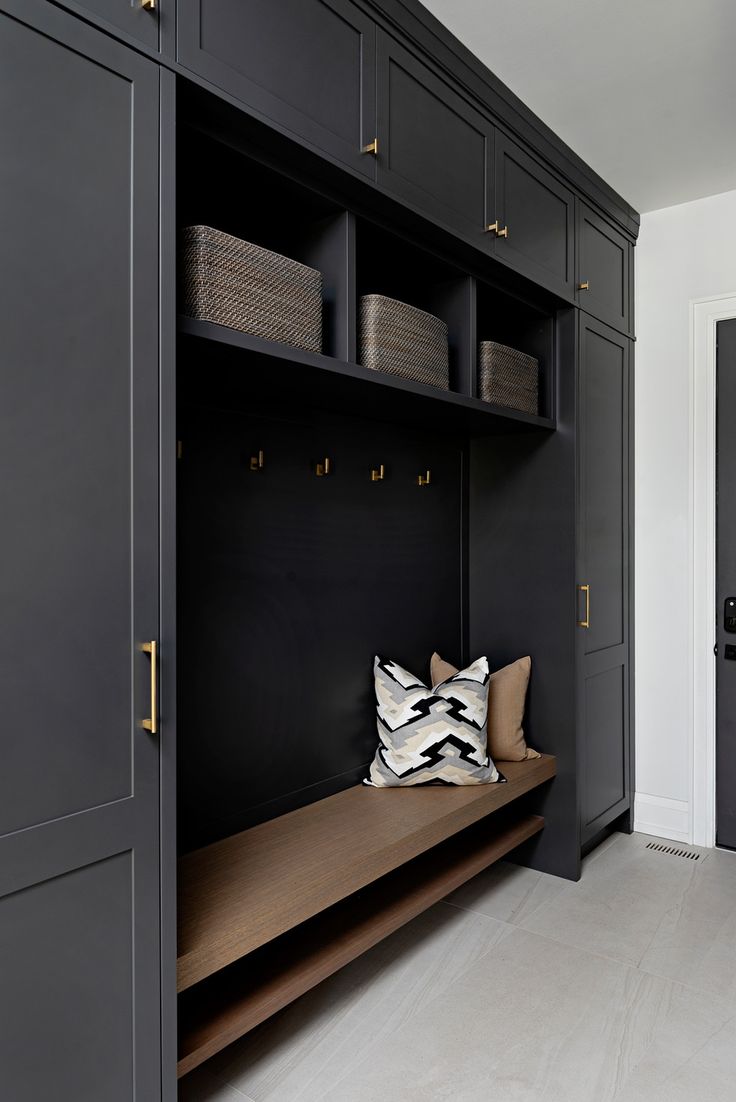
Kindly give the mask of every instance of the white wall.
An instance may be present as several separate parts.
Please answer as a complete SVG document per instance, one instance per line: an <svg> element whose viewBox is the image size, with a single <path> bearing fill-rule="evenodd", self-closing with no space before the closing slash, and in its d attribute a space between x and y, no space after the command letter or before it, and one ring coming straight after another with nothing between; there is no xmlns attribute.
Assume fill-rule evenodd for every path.
<svg viewBox="0 0 736 1102"><path fill-rule="evenodd" d="M636 441L636 654L636 829L682 841L692 840L692 777L690 715L691 686L689 601L690 597L688 516L690 495L690 302L696 299L736 293L736 191L644 214L637 249Z"/></svg>

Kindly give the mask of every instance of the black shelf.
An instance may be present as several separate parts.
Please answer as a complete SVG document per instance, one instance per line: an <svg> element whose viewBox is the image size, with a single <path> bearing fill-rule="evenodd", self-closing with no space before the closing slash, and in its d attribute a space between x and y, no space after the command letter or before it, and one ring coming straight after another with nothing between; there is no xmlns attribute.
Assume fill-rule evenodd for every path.
<svg viewBox="0 0 736 1102"><path fill-rule="evenodd" d="M465 395L439 389L411 380L376 372L357 364L260 338L217 324L180 315L179 333L208 345L207 375L201 374L202 361L183 357L190 374L189 382L196 387L201 398L205 389L209 396L232 403L264 396L279 396L327 409L337 409L345 413L442 429L477 436L494 435L556 429L553 419L492 405ZM190 377L195 370L200 379Z"/></svg>

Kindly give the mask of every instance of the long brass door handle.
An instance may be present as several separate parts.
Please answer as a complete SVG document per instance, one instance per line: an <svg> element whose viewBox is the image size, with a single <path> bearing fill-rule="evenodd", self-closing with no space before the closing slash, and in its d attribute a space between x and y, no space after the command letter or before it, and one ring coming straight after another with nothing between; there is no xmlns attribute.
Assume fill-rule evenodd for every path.
<svg viewBox="0 0 736 1102"><path fill-rule="evenodd" d="M578 591L585 593L586 603L585 619L577 621L577 626L587 629L590 628L590 585L588 584L578 585Z"/></svg>
<svg viewBox="0 0 736 1102"><path fill-rule="evenodd" d="M151 718L142 720L141 725L145 730L149 731L153 734L156 734L158 729L157 716L157 644L156 640L141 644L141 650L150 655L150 706Z"/></svg>

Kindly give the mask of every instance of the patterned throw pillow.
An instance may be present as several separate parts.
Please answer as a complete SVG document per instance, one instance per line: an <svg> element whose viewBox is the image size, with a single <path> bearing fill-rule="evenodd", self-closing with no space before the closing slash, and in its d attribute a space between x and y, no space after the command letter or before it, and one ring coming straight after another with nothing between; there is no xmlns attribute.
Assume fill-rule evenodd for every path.
<svg viewBox="0 0 736 1102"><path fill-rule="evenodd" d="M379 746L365 783L376 787L409 786L434 784L445 785L483 784L502 780L487 752L486 728L489 674L488 661L484 656L433 690L392 661L376 656L374 666Z"/></svg>

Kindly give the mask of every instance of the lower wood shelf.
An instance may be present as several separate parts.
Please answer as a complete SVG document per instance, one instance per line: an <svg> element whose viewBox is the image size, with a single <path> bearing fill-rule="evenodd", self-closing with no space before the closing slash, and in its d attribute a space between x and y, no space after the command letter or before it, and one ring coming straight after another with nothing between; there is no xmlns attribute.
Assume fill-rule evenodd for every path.
<svg viewBox="0 0 736 1102"><path fill-rule="evenodd" d="M181 1077L362 954L456 888L542 830L543 818L508 809L467 829L249 955L182 993L179 998L179 1050L178 1073Z"/></svg>

